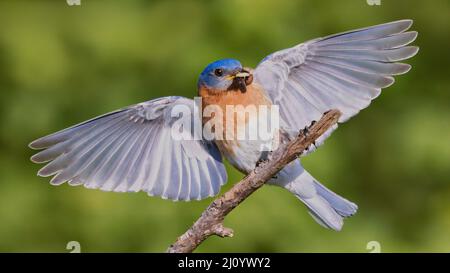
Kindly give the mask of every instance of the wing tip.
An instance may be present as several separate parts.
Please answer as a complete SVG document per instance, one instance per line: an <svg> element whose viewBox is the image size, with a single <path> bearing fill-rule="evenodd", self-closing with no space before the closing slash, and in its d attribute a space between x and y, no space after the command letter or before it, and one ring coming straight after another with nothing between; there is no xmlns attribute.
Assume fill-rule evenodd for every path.
<svg viewBox="0 0 450 273"><path fill-rule="evenodd" d="M402 29L401 33L402 32L406 31L411 28L414 22L413 19L402 19L394 21L385 24L390 25L395 25L400 26L401 30ZM382 25L384 25L383 23Z"/></svg>
<svg viewBox="0 0 450 273"><path fill-rule="evenodd" d="M406 18L408 19L403 19L396 21L399 22L403 22L407 24L408 26L408 28L412 26L414 22L414 20L412 19Z"/></svg>
<svg viewBox="0 0 450 273"><path fill-rule="evenodd" d="M410 35L411 35L411 37L408 43L409 44L413 42L417 39L418 35L418 31L410 31L406 32Z"/></svg>
<svg viewBox="0 0 450 273"><path fill-rule="evenodd" d="M48 150L43 150L39 152L30 157L31 162L38 164L49 162L56 158L53 157L49 157L48 154L46 156L46 151Z"/></svg>
<svg viewBox="0 0 450 273"><path fill-rule="evenodd" d="M412 68L413 67L409 64L402 63L398 63L399 68L400 69L393 74L394 75L402 75L408 73Z"/></svg>
<svg viewBox="0 0 450 273"><path fill-rule="evenodd" d="M30 160L31 162L39 164L40 163L45 163L40 160L38 158L39 153L37 153L30 157Z"/></svg>
<svg viewBox="0 0 450 273"><path fill-rule="evenodd" d="M400 49L402 49L403 50L402 55L401 57L394 61L394 62L401 61L412 58L418 54L420 48L417 46L406 46Z"/></svg>
<svg viewBox="0 0 450 273"><path fill-rule="evenodd" d="M395 82L395 78L391 76L388 76L384 78L384 83L383 81L381 89L382 88L387 88L394 84Z"/></svg>
<svg viewBox="0 0 450 273"><path fill-rule="evenodd" d="M49 165L47 165L43 167L38 171L37 175L41 177L48 177L56 173L54 172L49 172L47 166ZM56 176L51 179L52 182L56 177Z"/></svg>
<svg viewBox="0 0 450 273"><path fill-rule="evenodd" d="M38 138L40 139L37 139L28 144L28 146L30 149L37 150L45 148L42 144L41 141L42 143L42 138Z"/></svg>
<svg viewBox="0 0 450 273"><path fill-rule="evenodd" d="M411 55L407 58L411 58L415 56L419 52L420 48L419 46L407 46L409 47L411 51Z"/></svg>

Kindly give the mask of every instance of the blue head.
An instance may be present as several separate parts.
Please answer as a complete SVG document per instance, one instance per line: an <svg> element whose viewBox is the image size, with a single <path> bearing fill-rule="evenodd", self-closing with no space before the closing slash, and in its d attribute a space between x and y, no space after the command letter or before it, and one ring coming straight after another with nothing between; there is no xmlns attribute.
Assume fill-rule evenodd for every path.
<svg viewBox="0 0 450 273"><path fill-rule="evenodd" d="M224 60L219 60L212 63L207 66L200 75L198 82L198 88L206 88L210 90L218 92L222 91L235 90L239 90L242 92L246 92L246 86L251 83L252 77L248 71L244 70L240 62L236 60L232 59L222 59Z"/></svg>

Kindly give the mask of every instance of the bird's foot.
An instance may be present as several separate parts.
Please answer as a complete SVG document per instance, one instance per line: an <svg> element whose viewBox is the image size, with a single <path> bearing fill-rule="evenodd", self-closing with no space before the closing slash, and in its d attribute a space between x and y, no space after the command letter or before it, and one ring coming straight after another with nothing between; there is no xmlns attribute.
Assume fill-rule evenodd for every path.
<svg viewBox="0 0 450 273"><path fill-rule="evenodd" d="M256 167L258 167L262 164L267 161L267 159L261 158L256 162Z"/></svg>
<svg viewBox="0 0 450 273"><path fill-rule="evenodd" d="M309 127L307 126L305 126L304 129L301 130L300 133L301 134L305 137L308 137L309 135Z"/></svg>
<svg viewBox="0 0 450 273"><path fill-rule="evenodd" d="M306 137L310 136L309 135L309 131L312 126L317 123L314 119L309 126L305 126L304 129L300 130L300 133L304 135Z"/></svg>

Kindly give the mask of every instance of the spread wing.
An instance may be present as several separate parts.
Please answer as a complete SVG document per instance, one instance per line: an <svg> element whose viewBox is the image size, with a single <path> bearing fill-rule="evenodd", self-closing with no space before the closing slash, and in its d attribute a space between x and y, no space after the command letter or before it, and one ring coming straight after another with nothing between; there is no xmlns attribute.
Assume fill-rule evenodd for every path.
<svg viewBox="0 0 450 273"><path fill-rule="evenodd" d="M50 162L37 173L45 177L54 175L50 184L59 185L67 181L71 185L83 185L88 188L100 189L105 191L128 192L144 191L149 194L175 200L183 200L200 199L218 194L220 187L227 181L226 173L220 153L214 143L194 139L193 126L188 132L191 139L174 136L183 130L172 130L174 124L184 118L188 118L187 122L193 123L195 118L200 118L192 100L180 97L165 97L131 106L93 119L36 140L29 145L34 149L44 149L31 158L33 162L39 163ZM176 116L172 110L177 106L181 110Z"/></svg>
<svg viewBox="0 0 450 273"><path fill-rule="evenodd" d="M414 31L406 32L412 25L412 20L402 20L384 24L333 35L308 41L293 47L273 53L264 59L257 67L254 72L255 80L262 85L274 103L280 105L281 118L287 125L292 132L298 133L298 130L310 125L312 121L320 119L323 113L334 108L343 112L339 122L344 122L369 105L371 101L379 95L382 89L387 87L394 83L393 75L404 74L410 70L410 65L399 62L415 55L418 51L417 47L407 45L415 40L418 33ZM337 126L323 135L318 141L319 145Z"/></svg>

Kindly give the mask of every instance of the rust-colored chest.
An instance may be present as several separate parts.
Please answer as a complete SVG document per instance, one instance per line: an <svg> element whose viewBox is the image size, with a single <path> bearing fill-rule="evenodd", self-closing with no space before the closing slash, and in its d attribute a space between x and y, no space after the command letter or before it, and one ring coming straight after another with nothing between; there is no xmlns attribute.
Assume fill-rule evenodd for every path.
<svg viewBox="0 0 450 273"><path fill-rule="evenodd" d="M230 156L234 155L236 151L243 143L238 130L249 130L248 121L258 119L259 107L262 106L269 108L272 104L259 85L253 83L247 87L247 92L233 91L217 91L200 88L199 93L202 98L203 117L202 121L204 126L208 123L212 123L211 119L216 118L215 122L221 122L219 128L214 128L222 131L215 131L215 141L222 153L226 156ZM258 115L252 118L251 115ZM218 111L220 116L216 116Z"/></svg>
<svg viewBox="0 0 450 273"><path fill-rule="evenodd" d="M199 89L199 94L202 98L203 120L202 118L203 125L216 115L217 110L221 112L223 129L224 132L231 129L227 127L232 124L234 129L246 125L249 119L249 110L256 109L257 112L260 106L265 106L270 107L272 104L265 94L265 93L259 85L255 84L252 84L247 87L247 92L233 91L216 91L203 88ZM232 114L228 111L235 111ZM213 114L209 114L211 111ZM248 111L245 113L241 112Z"/></svg>

